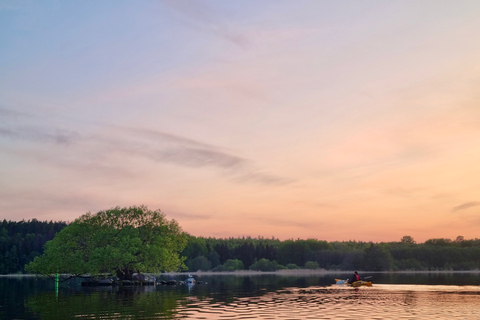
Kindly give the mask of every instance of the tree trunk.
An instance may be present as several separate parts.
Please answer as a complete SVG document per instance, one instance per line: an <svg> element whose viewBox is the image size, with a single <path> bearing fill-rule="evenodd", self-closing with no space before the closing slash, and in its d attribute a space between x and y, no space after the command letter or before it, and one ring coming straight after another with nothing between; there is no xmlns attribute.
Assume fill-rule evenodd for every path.
<svg viewBox="0 0 480 320"><path fill-rule="evenodd" d="M116 272L117 277L121 280L132 280L132 278L134 271L129 269L117 269Z"/></svg>

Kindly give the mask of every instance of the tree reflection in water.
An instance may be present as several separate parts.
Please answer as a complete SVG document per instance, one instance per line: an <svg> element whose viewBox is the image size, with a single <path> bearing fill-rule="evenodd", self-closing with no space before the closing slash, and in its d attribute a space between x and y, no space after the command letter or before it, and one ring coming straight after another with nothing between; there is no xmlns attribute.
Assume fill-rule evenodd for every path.
<svg viewBox="0 0 480 320"><path fill-rule="evenodd" d="M400 316L410 319L448 319L441 315L459 316L463 319L480 319L480 288L477 284L480 274L431 274L427 275L375 274L373 288L340 288L332 283L337 275L282 276L278 275L198 275L194 277L202 283L190 287L183 285L168 286L164 285L137 287L83 287L76 283L62 283L56 296L53 279L39 279L31 277L0 278L0 319L103 319L172 319L199 318L212 320L225 318L236 319L247 317L254 319L320 319L348 317L356 319L371 319L372 315L384 319L396 319ZM181 275L161 275L165 279L184 280ZM429 282L442 282L439 286Z"/></svg>
<svg viewBox="0 0 480 320"><path fill-rule="evenodd" d="M26 306L42 319L62 320L76 318L88 318L93 319L97 318L112 319L142 319L146 318L165 319L174 319L179 300L187 295L181 291L167 290L156 290L156 286L136 286L134 287L102 287L90 288L81 291L65 290L56 298L54 292L46 292L29 297L26 301Z"/></svg>

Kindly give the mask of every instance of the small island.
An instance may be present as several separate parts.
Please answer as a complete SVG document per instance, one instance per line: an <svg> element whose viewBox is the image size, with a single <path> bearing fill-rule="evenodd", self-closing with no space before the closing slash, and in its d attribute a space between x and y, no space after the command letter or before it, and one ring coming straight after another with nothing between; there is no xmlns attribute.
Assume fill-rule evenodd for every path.
<svg viewBox="0 0 480 320"><path fill-rule="evenodd" d="M187 241L187 236L175 220L167 220L164 213L159 210L153 211L144 206L133 206L126 208L115 208L94 214L88 213L81 216L58 233L53 240L46 242L44 253L36 258L24 268L27 272L44 275L61 274L67 274L71 277L83 277L90 274L90 278L86 283L90 285L137 284L155 284L156 280L153 276L145 275L145 273L156 273L182 270L185 258L180 256L180 252L185 248Z"/></svg>

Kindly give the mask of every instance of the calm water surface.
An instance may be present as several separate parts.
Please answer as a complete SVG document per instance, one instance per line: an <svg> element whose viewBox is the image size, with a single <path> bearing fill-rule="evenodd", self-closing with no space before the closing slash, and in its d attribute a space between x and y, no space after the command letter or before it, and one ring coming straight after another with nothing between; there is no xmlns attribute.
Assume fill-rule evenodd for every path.
<svg viewBox="0 0 480 320"><path fill-rule="evenodd" d="M480 273L436 273L432 274L373 274L374 287L349 288L333 285L334 278L347 278L349 274L296 276L266 275L243 276L221 275L211 276L199 275L195 277L203 283L189 287L185 285L167 286L84 288L77 282L62 283L56 291L53 279L29 277L0 277L0 319L208 319L232 320L237 319L279 319L286 320L327 319L480 319ZM182 280L185 276L177 275L175 279Z"/></svg>

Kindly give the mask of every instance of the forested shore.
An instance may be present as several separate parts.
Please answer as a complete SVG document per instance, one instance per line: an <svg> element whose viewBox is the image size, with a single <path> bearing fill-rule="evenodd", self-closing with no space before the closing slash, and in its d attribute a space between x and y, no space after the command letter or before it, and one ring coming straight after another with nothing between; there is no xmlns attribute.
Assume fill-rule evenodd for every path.
<svg viewBox="0 0 480 320"><path fill-rule="evenodd" d="M273 238L233 238L221 239L189 236L187 244L181 255L185 257L186 271L212 271L217 272L243 270L273 271L288 269L292 270L296 269L355 270L353 269L376 271L440 271L444 270L463 271L480 269L480 239L464 239L461 235L453 240L444 238L430 239L422 243L416 243L412 237L405 236L397 242L383 242L379 243L356 241L338 241L330 242L314 239L280 240ZM43 247L46 242L53 239L56 233L69 224L65 222L42 221L34 220L16 222L3 220L0 226L0 274L25 274L25 265L43 253Z"/></svg>
<svg viewBox="0 0 480 320"><path fill-rule="evenodd" d="M23 273L25 265L33 260L37 256L43 254L43 247L46 242L54 238L55 234L67 226L67 222L39 221L36 218L28 221L23 220L18 222L12 221L8 221L4 219L0 225L0 274Z"/></svg>

